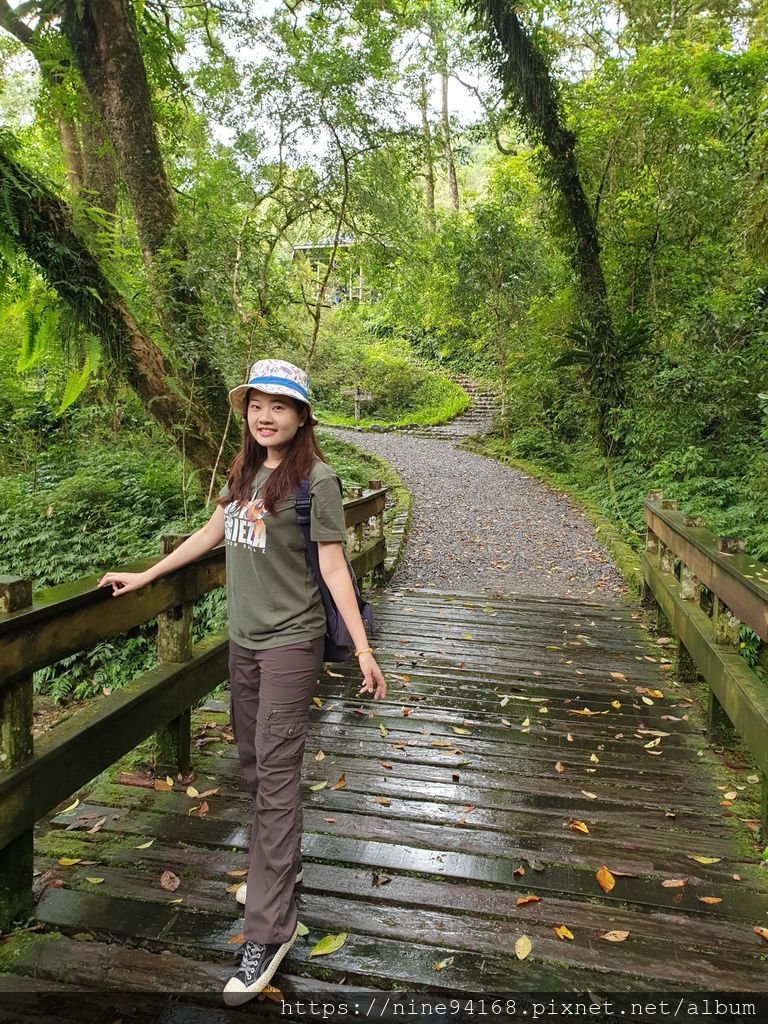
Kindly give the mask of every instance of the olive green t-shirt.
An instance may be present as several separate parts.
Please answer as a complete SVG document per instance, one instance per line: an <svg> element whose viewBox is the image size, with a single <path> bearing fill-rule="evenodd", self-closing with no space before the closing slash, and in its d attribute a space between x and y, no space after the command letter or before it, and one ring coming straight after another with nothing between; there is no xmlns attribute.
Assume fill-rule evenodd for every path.
<svg viewBox="0 0 768 1024"><path fill-rule="evenodd" d="M224 506L228 611L230 637L239 645L254 650L267 649L324 636L326 629L326 618L319 589L306 560L303 532L297 522L293 496L278 504L274 514L267 513L259 494L272 470L261 466L255 477L252 500L243 506L233 501ZM310 475L311 513L310 534L312 540L344 542L346 537L340 480L336 473L324 462L316 461ZM226 498L226 486L220 495Z"/></svg>

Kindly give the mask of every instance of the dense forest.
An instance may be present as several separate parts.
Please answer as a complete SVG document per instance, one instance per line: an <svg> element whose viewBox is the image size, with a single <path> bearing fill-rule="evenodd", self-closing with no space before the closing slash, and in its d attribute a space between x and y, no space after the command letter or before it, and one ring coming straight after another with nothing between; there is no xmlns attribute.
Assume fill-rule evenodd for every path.
<svg viewBox="0 0 768 1024"><path fill-rule="evenodd" d="M753 555L768 555L768 4L639 0L502 3L497 0L303 0L253 4L245 0L0 0L0 384L0 571L32 576L38 585L63 582L155 550L160 532L197 524L238 439L225 396L254 359L274 354L309 368L319 417L326 423L354 423L356 388L365 394L363 424L439 423L462 411L467 399L452 377L469 372L498 394L496 433L482 442L485 451L529 466L583 495L639 544L643 495L656 486L719 532L744 536ZM43 681L57 697L119 682L151 655L141 635L117 658L102 650ZM345 446L328 440L330 453L348 483L365 481L368 468Z"/></svg>

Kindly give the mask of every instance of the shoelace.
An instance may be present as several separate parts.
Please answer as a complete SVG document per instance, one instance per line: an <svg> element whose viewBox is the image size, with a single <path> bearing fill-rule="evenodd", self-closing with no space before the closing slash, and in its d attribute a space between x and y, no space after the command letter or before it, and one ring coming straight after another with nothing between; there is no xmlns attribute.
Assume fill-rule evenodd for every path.
<svg viewBox="0 0 768 1024"><path fill-rule="evenodd" d="M239 967L245 974L248 977L254 974L260 961L266 952L266 946L255 942L251 940L247 940L239 950L237 956L237 962Z"/></svg>

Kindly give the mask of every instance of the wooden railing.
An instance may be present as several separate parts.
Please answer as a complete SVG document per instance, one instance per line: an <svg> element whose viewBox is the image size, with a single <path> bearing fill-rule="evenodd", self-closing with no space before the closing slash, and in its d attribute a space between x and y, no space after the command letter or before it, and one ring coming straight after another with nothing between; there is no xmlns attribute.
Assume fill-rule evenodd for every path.
<svg viewBox="0 0 768 1024"><path fill-rule="evenodd" d="M764 644L768 639L768 565L746 555L743 540L718 537L704 527L702 518L681 513L675 501L665 500L661 491L651 491L645 501L646 548L642 561L644 605L657 608L657 629L676 637L679 675L683 682L695 682L700 675L709 686L708 728L711 741L727 740L735 730L754 758L761 776L760 832L763 839L768 838L768 688L765 678L768 661ZM744 625L761 640L754 667L739 653Z"/></svg>
<svg viewBox="0 0 768 1024"><path fill-rule="evenodd" d="M186 771L190 764L191 708L228 677L226 630L192 645L191 626L194 601L225 582L225 558L223 544L190 564L114 601L109 588L98 589L94 578L56 587L33 596L29 579L0 576L0 930L31 906L33 867L33 827L40 818L151 735L157 733L156 768L160 773ZM33 742L33 672L157 618L157 666L137 677L126 687L89 704ZM384 516L386 489L372 480L366 493L354 488L344 503L350 561L358 579L382 579L386 555ZM184 537L164 537L163 554L170 552ZM125 568L142 572L157 560L146 558Z"/></svg>

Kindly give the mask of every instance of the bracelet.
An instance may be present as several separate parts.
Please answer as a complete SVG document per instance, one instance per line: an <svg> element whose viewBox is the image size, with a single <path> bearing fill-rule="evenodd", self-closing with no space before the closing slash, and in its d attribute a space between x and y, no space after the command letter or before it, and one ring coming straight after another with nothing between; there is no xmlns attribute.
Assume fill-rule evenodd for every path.
<svg viewBox="0 0 768 1024"><path fill-rule="evenodd" d="M373 653L373 649L370 647L354 651L354 656L359 656L363 654L369 653Z"/></svg>

